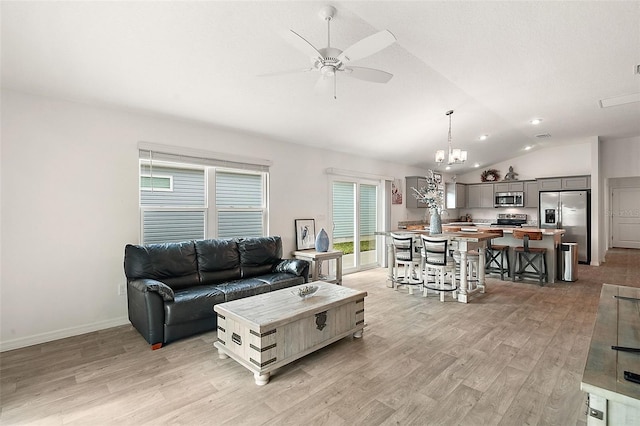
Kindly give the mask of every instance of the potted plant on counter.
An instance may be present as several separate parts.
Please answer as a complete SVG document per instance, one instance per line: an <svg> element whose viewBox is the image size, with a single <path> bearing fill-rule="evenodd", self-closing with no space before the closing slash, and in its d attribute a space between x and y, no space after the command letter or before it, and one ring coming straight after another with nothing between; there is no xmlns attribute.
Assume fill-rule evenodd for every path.
<svg viewBox="0 0 640 426"><path fill-rule="evenodd" d="M429 169L426 178L426 185L420 188L412 187L414 197L420 202L426 204L431 214L429 222L430 226L429 230L431 235L440 234L442 233L442 229L441 214L443 210L444 202L444 186L442 182L441 174L437 174L430 170Z"/></svg>

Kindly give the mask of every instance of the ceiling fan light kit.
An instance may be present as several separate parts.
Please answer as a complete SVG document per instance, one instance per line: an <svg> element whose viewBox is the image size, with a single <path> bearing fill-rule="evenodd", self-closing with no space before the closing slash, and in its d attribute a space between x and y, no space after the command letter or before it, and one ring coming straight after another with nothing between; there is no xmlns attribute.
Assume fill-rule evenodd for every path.
<svg viewBox="0 0 640 426"><path fill-rule="evenodd" d="M330 45L330 24L337 12L336 8L332 6L325 6L319 12L319 17L327 22L327 46L319 49L293 30L287 31L287 38L293 46L310 57L312 68L299 69L266 74L261 76L271 76L301 72L318 71L320 76L315 88L323 92L333 79L333 96L336 100L336 81L338 72L348 76L365 81L377 83L386 83L392 78L393 74L380 70L369 68L346 65L351 62L371 55L387 47L396 41L395 37L389 30L384 30L364 38L343 51Z"/></svg>

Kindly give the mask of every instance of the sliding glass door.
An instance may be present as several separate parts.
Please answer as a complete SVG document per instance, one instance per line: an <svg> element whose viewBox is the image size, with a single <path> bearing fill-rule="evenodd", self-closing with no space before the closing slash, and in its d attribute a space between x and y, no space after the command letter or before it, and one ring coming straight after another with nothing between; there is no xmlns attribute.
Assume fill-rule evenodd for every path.
<svg viewBox="0 0 640 426"><path fill-rule="evenodd" d="M340 177L332 180L332 197L333 247L344 252L343 261L343 268L346 273L378 266L377 240L374 234L378 226L379 197L380 187L378 182L360 180Z"/></svg>

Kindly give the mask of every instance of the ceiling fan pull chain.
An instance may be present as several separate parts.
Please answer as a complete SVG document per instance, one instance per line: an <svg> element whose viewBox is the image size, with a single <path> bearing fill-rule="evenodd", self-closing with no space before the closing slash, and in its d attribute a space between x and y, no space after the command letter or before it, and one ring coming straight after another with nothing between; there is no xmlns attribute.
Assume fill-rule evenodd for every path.
<svg viewBox="0 0 640 426"><path fill-rule="evenodd" d="M337 73L333 75L334 83L334 99L337 99Z"/></svg>

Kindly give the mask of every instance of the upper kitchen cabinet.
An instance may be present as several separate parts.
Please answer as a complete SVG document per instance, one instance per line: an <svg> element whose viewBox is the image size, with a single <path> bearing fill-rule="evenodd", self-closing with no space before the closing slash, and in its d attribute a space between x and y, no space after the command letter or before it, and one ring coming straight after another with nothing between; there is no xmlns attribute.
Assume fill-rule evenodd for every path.
<svg viewBox="0 0 640 426"><path fill-rule="evenodd" d="M418 201L414 196L414 192L411 188L419 189L426 186L427 182L425 177L419 176L408 176L405 178L406 182L406 192L405 196L407 208L427 208L427 205Z"/></svg>
<svg viewBox="0 0 640 426"><path fill-rule="evenodd" d="M494 208L494 184L490 183L488 184L481 184L467 185L467 208Z"/></svg>
<svg viewBox="0 0 640 426"><path fill-rule="evenodd" d="M586 175L587 176L576 176L552 178L537 179L539 191L571 190L581 190L590 189L590 176Z"/></svg>
<svg viewBox="0 0 640 426"><path fill-rule="evenodd" d="M518 181L516 182L507 182L495 183L493 184L495 193L516 192L524 192L524 181Z"/></svg>
<svg viewBox="0 0 640 426"><path fill-rule="evenodd" d="M537 208L539 204L539 198L538 181L524 181L524 207Z"/></svg>
<svg viewBox="0 0 640 426"><path fill-rule="evenodd" d="M466 185L458 183L446 183L445 185L446 195L445 208L450 209L462 208L466 207Z"/></svg>

